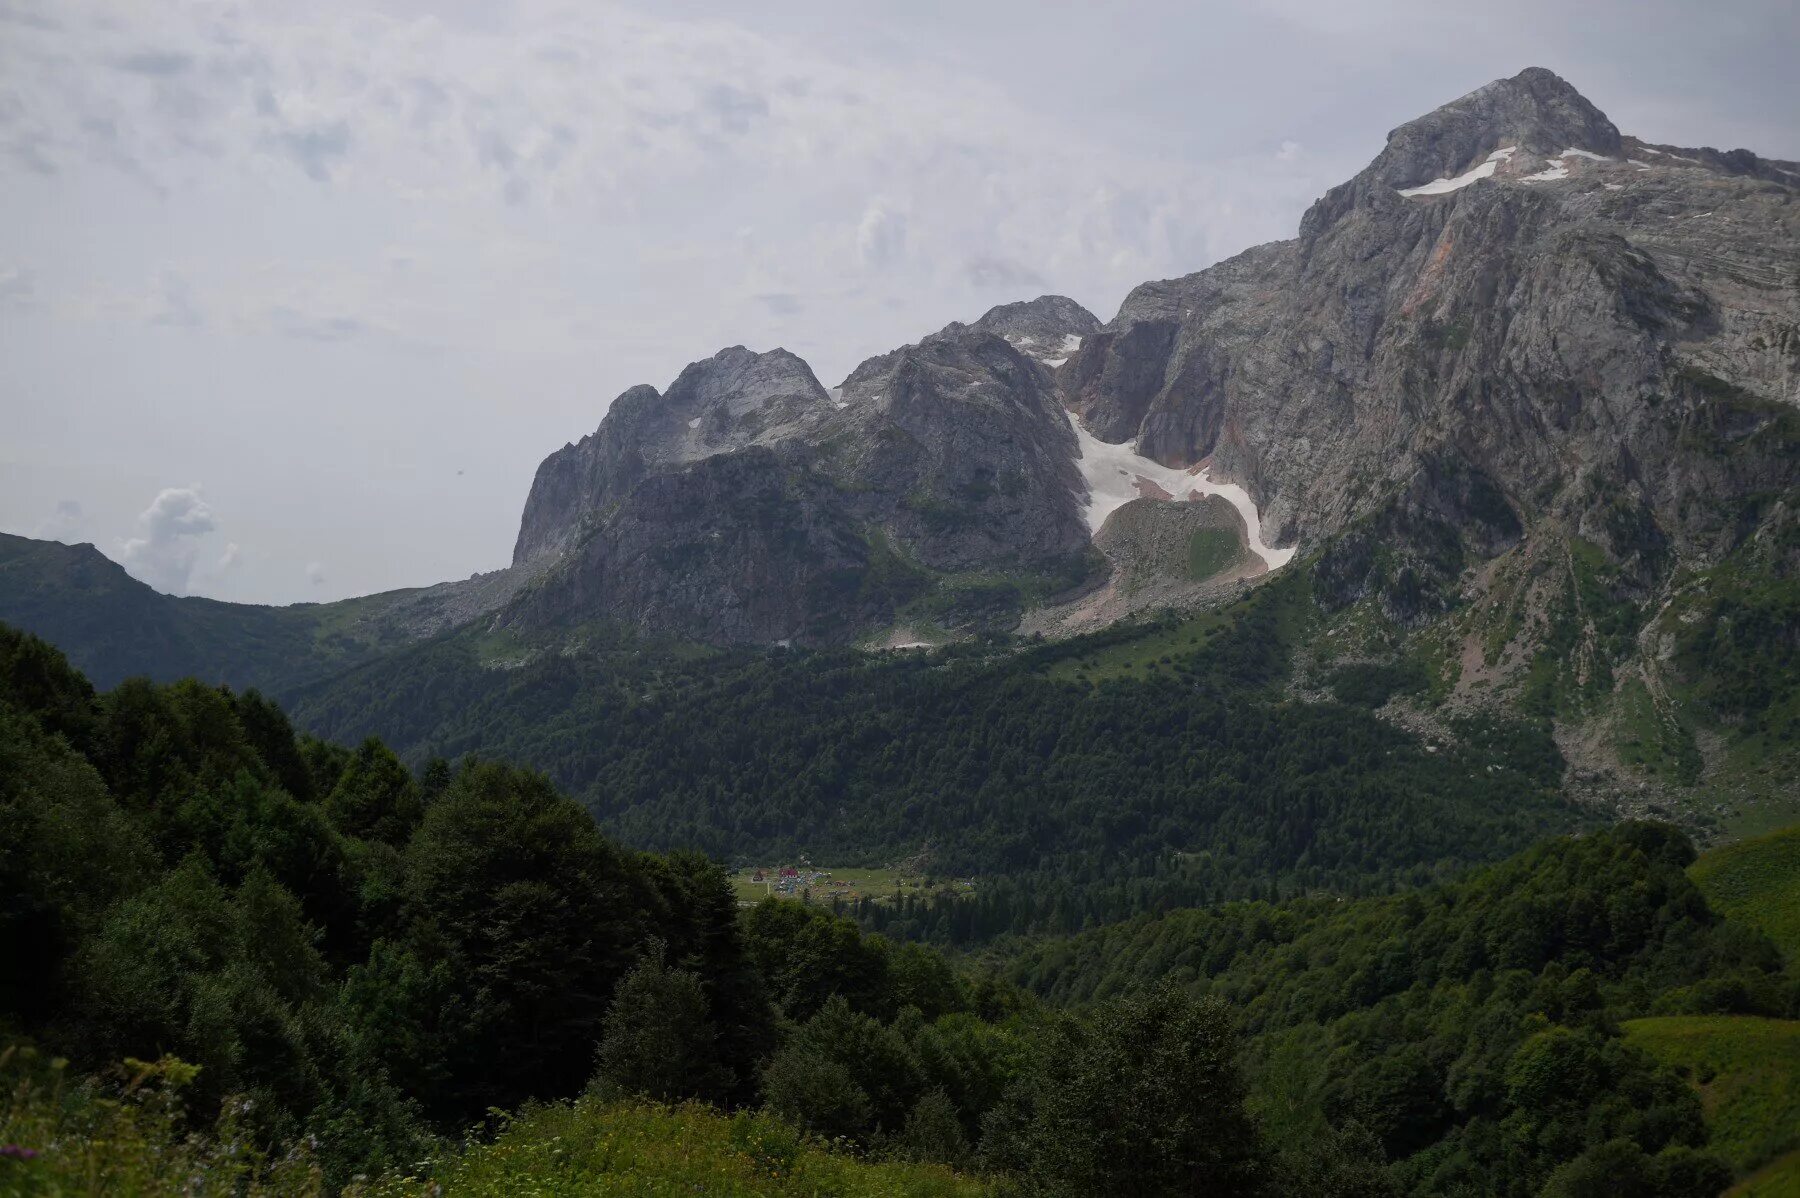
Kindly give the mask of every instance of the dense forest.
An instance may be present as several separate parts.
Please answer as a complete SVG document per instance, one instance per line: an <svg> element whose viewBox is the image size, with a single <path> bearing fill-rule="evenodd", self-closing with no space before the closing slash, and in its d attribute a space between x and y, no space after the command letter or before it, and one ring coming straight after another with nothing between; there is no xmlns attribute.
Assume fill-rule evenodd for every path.
<svg viewBox="0 0 1800 1198"><path fill-rule="evenodd" d="M298 717L320 734L346 740L377 733L414 761L476 753L534 763L587 805L607 831L639 847L696 849L727 860L797 856L848 864L915 859L937 875L980 879L972 901L910 909L883 921L889 932L967 943L1005 932L1061 932L1174 905L1322 890L1357 894L1431 881L1577 824L1578 814L1559 794L1562 759L1543 726L1495 719L1462 720L1442 745L1394 728L1360 705L1286 700L1274 685L1286 674L1293 607L1305 602L1303 581L1267 585L1226 613L1228 635L1194 635L1134 675L1100 680L1061 677L1056 667L1134 629L1026 651L970 645L943 653L882 658L854 652L742 652L687 656L599 652L531 655L503 670L488 667L478 638L454 637L374 664L301 696Z"/></svg>
<svg viewBox="0 0 1800 1198"><path fill-rule="evenodd" d="M1404 896L1235 903L1147 918L1044 947L1015 963L1010 980L968 973L921 944L891 942L821 908L774 900L740 909L719 866L693 853L646 854L618 846L542 775L479 759L410 769L377 740L348 749L294 733L281 710L259 697L201 685L130 682L99 695L41 640L0 634L0 937L9 965L0 995L6 1181L136 1176L151 1193L178 1168L223 1179L218 1191L411 1193L433 1175L474 1193L517 1161L569 1181L576 1157L604 1176L683 1177L654 1150L659 1133L712 1145L678 1169L835 1177L839 1192L911 1193L1588 1194L1626 1177L1632 1194L1716 1194L1732 1168L1709 1148L1699 1100L1682 1076L1619 1038L1619 1020L1656 1013L1796 1015L1796 981L1762 933L1719 919L1682 871L1693 851L1675 830L1642 824L1546 843L1491 869ZM663 1116L646 1103L703 1103Z"/></svg>

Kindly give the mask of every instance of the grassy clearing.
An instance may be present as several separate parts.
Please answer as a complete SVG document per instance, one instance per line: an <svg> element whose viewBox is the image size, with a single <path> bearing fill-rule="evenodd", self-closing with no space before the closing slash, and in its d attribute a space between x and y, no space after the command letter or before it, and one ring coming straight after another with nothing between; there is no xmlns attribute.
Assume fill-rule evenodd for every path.
<svg viewBox="0 0 1800 1198"><path fill-rule="evenodd" d="M851 903L864 896L878 901L890 901L903 893L917 897L950 890L966 891L961 882L922 875L913 870L851 866L809 866L801 869L803 875L823 873L830 876L815 878L805 886L812 902L827 906L836 897ZM798 892L785 896L778 892L774 884L779 881L776 866L754 866L733 871L731 878L734 893L740 901L757 902L766 897L799 897ZM766 878L765 883L752 880L759 868Z"/></svg>
<svg viewBox="0 0 1800 1198"><path fill-rule="evenodd" d="M1781 1158L1746 1178L1727 1192L1724 1198L1800 1198L1800 1150Z"/></svg>
<svg viewBox="0 0 1800 1198"><path fill-rule="evenodd" d="M1116 679L1148 676L1196 654L1263 603L1275 605L1274 636L1290 645L1298 640L1316 610L1292 574L1286 574L1260 584L1229 603L1178 616L1171 614L1144 623L1136 634L1121 626L1097 635L1088 651L1061 656L1041 668L1048 677L1062 681L1082 681L1096 684Z"/></svg>
<svg viewBox="0 0 1800 1198"><path fill-rule="evenodd" d="M1716 911L1760 929L1774 940L1790 960L1800 960L1800 827L1793 827L1711 850L1694 863L1689 872Z"/></svg>
<svg viewBox="0 0 1800 1198"><path fill-rule="evenodd" d="M1236 532L1225 529L1200 529L1193 534L1188 544L1187 563L1188 577L1195 581L1202 581L1213 577L1242 560L1246 552L1240 547L1240 537Z"/></svg>
<svg viewBox="0 0 1800 1198"><path fill-rule="evenodd" d="M1758 1169L1800 1147L1800 1021L1744 1016L1679 1016L1631 1020L1623 1026L1628 1040L1663 1062L1684 1070L1700 1091L1713 1146L1741 1173Z"/></svg>
<svg viewBox="0 0 1800 1198"><path fill-rule="evenodd" d="M587 1099L526 1110L490 1143L472 1144L430 1165L429 1176L388 1176L347 1192L362 1198L423 1198L430 1194L482 1196L622 1194L645 1195L705 1194L711 1196L840 1196L846 1198L962 1198L989 1192L981 1182L942 1167L865 1160L827 1150L769 1117L743 1114L731 1118L699 1105L675 1108Z"/></svg>

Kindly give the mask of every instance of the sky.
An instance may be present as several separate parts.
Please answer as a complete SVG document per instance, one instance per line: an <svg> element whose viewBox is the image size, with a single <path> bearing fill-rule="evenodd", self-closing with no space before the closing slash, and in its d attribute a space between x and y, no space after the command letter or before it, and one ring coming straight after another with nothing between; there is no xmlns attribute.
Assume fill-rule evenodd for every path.
<svg viewBox="0 0 1800 1198"><path fill-rule="evenodd" d="M1630 134L1800 159L1800 6L1786 0L1459 3L1452 0L1124 0L1114 3L804 0L227 2L0 0L0 531L93 544L159 590L262 603L324 600L465 576L506 565L536 463L596 427L612 397L638 382L664 387L684 365L728 345L792 349L832 386L859 361L1003 302L1060 292L1108 319L1135 283L1187 273L1292 230L1309 202L1373 158L1389 129L1493 79L1536 64L1563 74Z"/></svg>

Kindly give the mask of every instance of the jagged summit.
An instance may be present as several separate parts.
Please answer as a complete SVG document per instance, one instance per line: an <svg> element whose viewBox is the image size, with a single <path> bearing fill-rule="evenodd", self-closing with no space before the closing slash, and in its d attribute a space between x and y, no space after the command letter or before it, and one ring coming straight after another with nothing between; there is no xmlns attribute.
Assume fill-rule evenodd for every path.
<svg viewBox="0 0 1800 1198"><path fill-rule="evenodd" d="M1621 155L1621 134L1615 125L1569 83L1545 68L1531 66L1513 77L1496 80L1389 132L1386 146L1361 176L1397 189L1412 187L1433 179L1459 175L1494 152L1510 146L1545 159L1571 147L1610 158Z"/></svg>
<svg viewBox="0 0 1800 1198"><path fill-rule="evenodd" d="M782 348L759 353L738 345L686 366L664 394L645 384L630 388L613 401L595 432L547 457L538 469L526 506L513 558L515 565L564 551L573 544L590 515L618 501L651 471L700 460L723 450L778 443L809 433L834 410L831 398L804 360Z"/></svg>

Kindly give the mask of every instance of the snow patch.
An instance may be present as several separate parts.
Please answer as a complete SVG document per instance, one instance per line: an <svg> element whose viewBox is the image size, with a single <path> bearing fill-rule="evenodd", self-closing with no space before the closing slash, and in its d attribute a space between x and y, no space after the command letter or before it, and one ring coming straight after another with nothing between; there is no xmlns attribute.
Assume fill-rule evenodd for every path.
<svg viewBox="0 0 1800 1198"><path fill-rule="evenodd" d="M1623 190L1623 185L1614 183L1605 183L1603 186L1610 191L1618 191Z"/></svg>
<svg viewBox="0 0 1800 1198"><path fill-rule="evenodd" d="M1628 163L1636 168L1640 171L1649 171L1653 169L1652 165L1637 159L1628 159Z"/></svg>
<svg viewBox="0 0 1800 1198"><path fill-rule="evenodd" d="M1570 147L1563 150L1558 158L1577 157L1599 162L1609 161L1605 156L1582 149Z"/></svg>
<svg viewBox="0 0 1800 1198"><path fill-rule="evenodd" d="M848 407L848 402L842 398L843 390L842 385L828 389L827 393L832 404L837 410L842 410Z"/></svg>
<svg viewBox="0 0 1800 1198"><path fill-rule="evenodd" d="M1557 180L1567 178L1569 173L1561 159L1552 159L1552 165L1547 169L1524 177L1521 181L1527 183Z"/></svg>
<svg viewBox="0 0 1800 1198"><path fill-rule="evenodd" d="M1044 365L1053 369L1061 366L1069 359L1066 357L1049 358L1039 359Z"/></svg>
<svg viewBox="0 0 1800 1198"><path fill-rule="evenodd" d="M700 425L702 421L700 417L695 417L686 422L689 429L697 429Z"/></svg>
<svg viewBox="0 0 1800 1198"><path fill-rule="evenodd" d="M1500 163L1516 152L1517 146L1498 149L1470 171L1451 179L1439 178L1414 188L1400 189L1398 193L1402 196L1436 195L1456 191L1477 181L1494 175Z"/></svg>
<svg viewBox="0 0 1800 1198"><path fill-rule="evenodd" d="M1109 444L1095 437L1070 413L1067 417L1076 436L1080 454L1078 464L1088 489L1083 511L1091 531L1097 532L1110 514L1132 500L1145 497L1183 501L1199 496L1220 495L1233 505L1245 523L1249 545L1272 573L1293 558L1298 546L1276 549L1263 543L1259 514L1253 501L1241 485L1211 482L1208 471L1167 467L1137 453L1133 444Z"/></svg>
<svg viewBox="0 0 1800 1198"><path fill-rule="evenodd" d="M1065 334L1060 349L1063 354L1071 355L1079 349L1083 340L1081 336L1073 334Z"/></svg>

